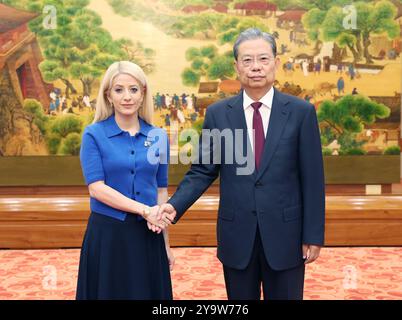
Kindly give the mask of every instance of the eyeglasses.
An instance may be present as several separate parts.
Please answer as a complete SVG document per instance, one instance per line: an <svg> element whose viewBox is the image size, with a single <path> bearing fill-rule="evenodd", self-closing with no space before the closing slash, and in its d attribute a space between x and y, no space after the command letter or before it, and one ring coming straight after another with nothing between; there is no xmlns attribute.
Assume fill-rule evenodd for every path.
<svg viewBox="0 0 402 320"><path fill-rule="evenodd" d="M245 56L240 59L241 65L245 67L249 67L254 64L255 59L259 65L268 65L271 61L275 60L273 59L275 58L267 55L262 55L257 57Z"/></svg>

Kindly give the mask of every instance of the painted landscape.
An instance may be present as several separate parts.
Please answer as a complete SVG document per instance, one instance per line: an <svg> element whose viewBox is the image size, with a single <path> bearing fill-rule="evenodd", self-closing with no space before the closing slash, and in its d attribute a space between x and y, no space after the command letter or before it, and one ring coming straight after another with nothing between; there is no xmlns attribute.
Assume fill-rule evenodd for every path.
<svg viewBox="0 0 402 320"><path fill-rule="evenodd" d="M277 74L276 89L309 101L315 105L319 120L324 155L399 155L401 95L402 0L365 1L337 0L236 1L226 0L65 0L0 0L0 156L65 155L78 155L83 129L92 122L100 78L113 61L130 60L142 66L146 72L154 95L154 125L167 129L173 142L180 131L192 128L200 131L206 109L212 102L238 93L241 89L233 67L232 47L237 34L250 27L256 27L275 35L282 66ZM184 143L172 144L172 155L177 154Z"/></svg>

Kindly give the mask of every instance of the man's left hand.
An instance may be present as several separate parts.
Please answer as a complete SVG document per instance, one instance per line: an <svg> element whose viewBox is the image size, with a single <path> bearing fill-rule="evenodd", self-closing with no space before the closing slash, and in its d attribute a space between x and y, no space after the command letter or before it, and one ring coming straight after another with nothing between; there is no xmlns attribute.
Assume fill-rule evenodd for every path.
<svg viewBox="0 0 402 320"><path fill-rule="evenodd" d="M305 244L303 244L302 249L303 253L303 257L305 260L305 264L308 264L314 262L319 256L321 248L321 246Z"/></svg>

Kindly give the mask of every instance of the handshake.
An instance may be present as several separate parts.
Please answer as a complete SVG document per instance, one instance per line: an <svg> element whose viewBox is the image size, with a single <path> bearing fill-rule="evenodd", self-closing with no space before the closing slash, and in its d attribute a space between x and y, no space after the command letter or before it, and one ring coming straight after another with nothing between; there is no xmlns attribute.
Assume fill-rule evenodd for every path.
<svg viewBox="0 0 402 320"><path fill-rule="evenodd" d="M147 220L148 229L159 234L161 232L170 225L171 225L176 215L176 210L172 205L168 203L164 203L164 204L151 207L147 214L144 213L143 217Z"/></svg>

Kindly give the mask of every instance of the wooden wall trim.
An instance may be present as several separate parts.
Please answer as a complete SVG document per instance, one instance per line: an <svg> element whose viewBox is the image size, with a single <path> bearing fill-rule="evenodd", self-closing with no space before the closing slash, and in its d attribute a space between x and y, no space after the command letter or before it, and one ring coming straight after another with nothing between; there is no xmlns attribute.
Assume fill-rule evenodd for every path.
<svg viewBox="0 0 402 320"><path fill-rule="evenodd" d="M79 158L79 156L8 156L6 157L0 157L0 186L69 186L84 185ZM370 155L368 156L324 156L325 180L326 184L388 184L400 182L400 155ZM169 182L174 185L179 184L190 165L174 164L170 164L169 169Z"/></svg>
<svg viewBox="0 0 402 320"><path fill-rule="evenodd" d="M0 248L65 248L80 247L89 214L89 202L87 196L0 196ZM393 246L402 246L402 196L326 196L326 229L325 246L360 246L364 245ZM201 197L189 210L177 224L171 227L170 237L172 246L216 246L216 228L217 210L219 203L219 195L207 195Z"/></svg>
<svg viewBox="0 0 402 320"><path fill-rule="evenodd" d="M29 196L43 195L68 196L88 196L88 190L86 185L78 185L76 186L4 186L0 186L0 196L26 195ZM341 184L330 184L325 186L327 195L366 195L366 185L362 184L351 185ZM219 195L219 184L212 184L205 193L205 195ZM392 184L382 184L382 195L392 195ZM177 190L177 184L173 184L168 187L168 194L171 195Z"/></svg>

